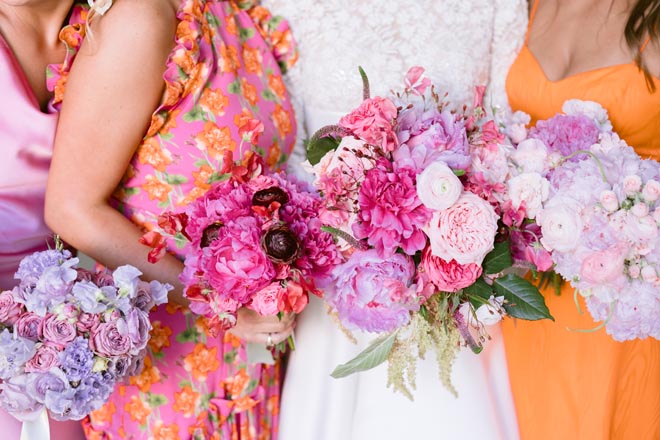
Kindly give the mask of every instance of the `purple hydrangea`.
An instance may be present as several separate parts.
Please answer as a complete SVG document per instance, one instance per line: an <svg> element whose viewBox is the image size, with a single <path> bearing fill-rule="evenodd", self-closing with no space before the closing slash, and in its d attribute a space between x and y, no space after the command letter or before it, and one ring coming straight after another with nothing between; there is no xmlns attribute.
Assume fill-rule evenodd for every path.
<svg viewBox="0 0 660 440"><path fill-rule="evenodd" d="M548 148L549 152L557 152L563 156L567 156L579 150L587 150L594 144L598 142L598 138L600 131L599 127L593 119L583 115L570 116L559 114L549 119L538 121L535 127L530 130L529 137L541 140ZM577 161L583 159L584 155L579 155L570 160Z"/></svg>

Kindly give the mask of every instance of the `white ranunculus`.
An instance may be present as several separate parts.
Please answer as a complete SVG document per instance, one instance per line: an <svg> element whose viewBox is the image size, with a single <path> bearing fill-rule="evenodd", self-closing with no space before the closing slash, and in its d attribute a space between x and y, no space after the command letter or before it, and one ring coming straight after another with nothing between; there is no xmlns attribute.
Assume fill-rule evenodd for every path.
<svg viewBox="0 0 660 440"><path fill-rule="evenodd" d="M561 252L569 252L575 249L581 237L583 226L583 222L581 216L582 206L575 200L567 197L557 196L548 202L541 212L536 216L536 221L541 227L542 235L541 242L548 251L555 250Z"/></svg>
<svg viewBox="0 0 660 440"><path fill-rule="evenodd" d="M579 115L583 115L592 119L597 123L601 132L605 132L612 131L613 128L609 119L608 113L606 109L602 107L599 103L591 101L584 101L576 99L567 100L562 107L562 112L570 116Z"/></svg>
<svg viewBox="0 0 660 440"><path fill-rule="evenodd" d="M446 209L455 203L460 196L463 190L463 186L460 180L448 166L443 161L437 161L432 163L417 176L417 181L416 186L418 197L427 208L438 211Z"/></svg>

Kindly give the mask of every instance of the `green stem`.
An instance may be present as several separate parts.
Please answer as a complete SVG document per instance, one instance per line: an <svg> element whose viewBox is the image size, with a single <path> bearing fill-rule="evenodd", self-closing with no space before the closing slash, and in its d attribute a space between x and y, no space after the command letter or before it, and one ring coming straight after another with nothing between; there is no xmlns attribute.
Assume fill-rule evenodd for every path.
<svg viewBox="0 0 660 440"><path fill-rule="evenodd" d="M321 229L322 231L327 232L334 236L342 239L348 243L353 247L360 250L368 250L368 245L361 241L356 239L351 235L339 229L329 226L322 226Z"/></svg>
<svg viewBox="0 0 660 440"><path fill-rule="evenodd" d="M604 182L609 183L606 176L604 169L600 161L597 156L590 151L586 150L578 150L566 156L561 160L560 165L574 157L580 154L585 154L589 156L595 160L600 172Z"/></svg>
<svg viewBox="0 0 660 440"><path fill-rule="evenodd" d="M576 328L567 327L567 330L570 331L585 333L590 333L595 332L605 327L610 321L614 314L615 307L615 303L613 302L611 303L610 304L610 311L607 317L602 323L595 327L591 329L574 329Z"/></svg>
<svg viewBox="0 0 660 440"><path fill-rule="evenodd" d="M359 66L359 72L362 79L363 85L363 99L365 100L370 99L370 86L368 78L365 72L361 66Z"/></svg>

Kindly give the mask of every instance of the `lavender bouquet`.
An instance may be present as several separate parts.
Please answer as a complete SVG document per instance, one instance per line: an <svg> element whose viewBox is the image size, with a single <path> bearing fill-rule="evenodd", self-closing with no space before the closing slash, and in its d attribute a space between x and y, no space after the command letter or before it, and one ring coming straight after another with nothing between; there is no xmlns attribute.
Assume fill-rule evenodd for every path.
<svg viewBox="0 0 660 440"><path fill-rule="evenodd" d="M0 293L0 406L22 422L31 422L40 419L45 410L55 420L79 420L106 402L118 381L139 372L151 329L149 312L154 306L165 303L171 286L154 281L148 283L139 279L141 272L133 266L121 266L113 272L103 271L95 273L77 267L78 261L68 250L55 249L35 253L23 259L15 276L21 283L11 290Z"/></svg>

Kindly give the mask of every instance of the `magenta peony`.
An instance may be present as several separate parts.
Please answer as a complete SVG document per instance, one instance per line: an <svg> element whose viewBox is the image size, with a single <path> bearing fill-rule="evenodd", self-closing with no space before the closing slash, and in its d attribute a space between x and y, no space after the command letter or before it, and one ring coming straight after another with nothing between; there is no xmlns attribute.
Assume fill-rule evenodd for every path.
<svg viewBox="0 0 660 440"><path fill-rule="evenodd" d="M400 246L406 254L412 255L426 246L426 237L422 230L431 218L431 211L423 205L417 194L415 183L415 171L409 168L401 168L393 171L391 165L386 159L381 159L376 167L368 172L359 194L358 200L360 209L359 220L353 227L356 238L361 239L366 238L369 244L376 248L383 258L390 258Z"/></svg>

